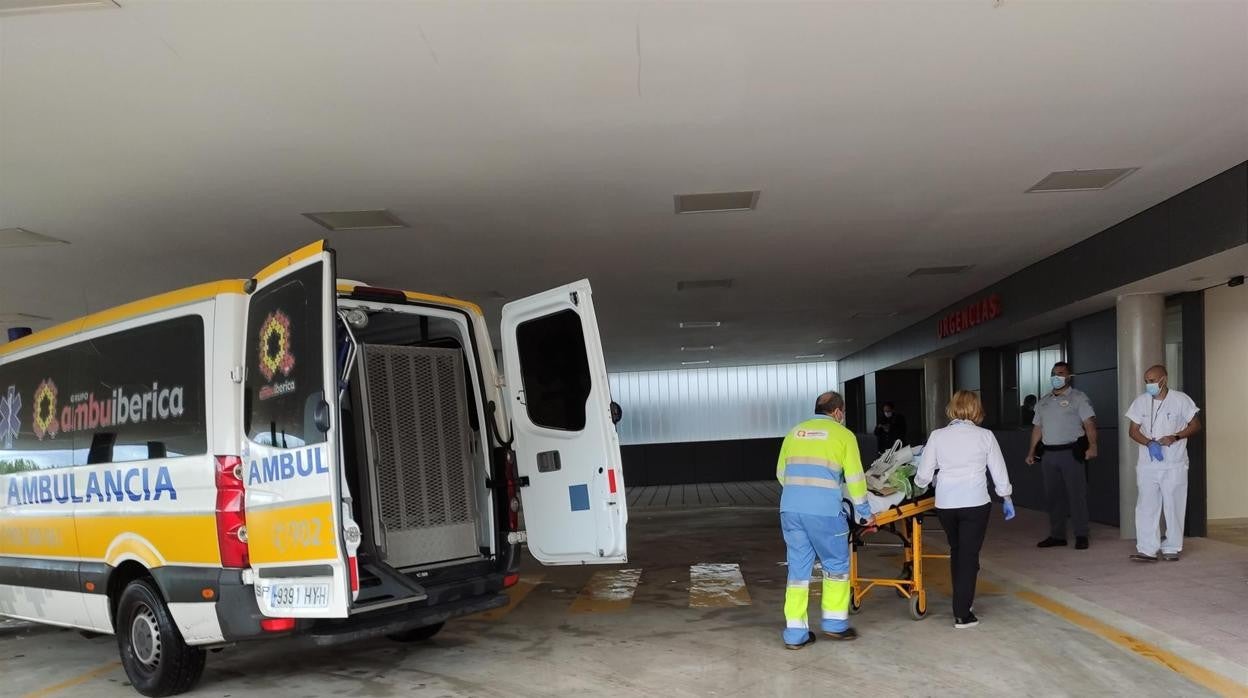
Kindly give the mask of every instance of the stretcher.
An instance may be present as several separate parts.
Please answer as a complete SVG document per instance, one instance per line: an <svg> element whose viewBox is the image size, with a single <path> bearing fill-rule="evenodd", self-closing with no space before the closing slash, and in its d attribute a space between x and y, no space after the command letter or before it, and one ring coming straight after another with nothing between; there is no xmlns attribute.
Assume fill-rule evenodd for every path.
<svg viewBox="0 0 1248 698"><path fill-rule="evenodd" d="M877 587L892 587L899 597L908 599L910 615L914 620L921 620L927 615L928 607L922 560L938 558L948 559L948 555L926 554L923 549L923 516L935 512L935 496L930 495L898 505L874 515L878 532L893 534L900 539L903 552L903 563L898 578L868 578L859 576L858 550L867 545L863 539L871 533L864 527L854 524L851 528L850 580L851 588L850 613L856 613L861 609L862 601Z"/></svg>

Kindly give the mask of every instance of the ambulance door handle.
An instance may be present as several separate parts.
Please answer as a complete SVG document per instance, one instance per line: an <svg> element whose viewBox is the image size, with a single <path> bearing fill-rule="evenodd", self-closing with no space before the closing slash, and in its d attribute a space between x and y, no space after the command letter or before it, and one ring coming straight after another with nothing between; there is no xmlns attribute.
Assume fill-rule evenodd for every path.
<svg viewBox="0 0 1248 698"><path fill-rule="evenodd" d="M522 405L527 405L525 398L525 390L521 389L517 391L516 400Z"/></svg>

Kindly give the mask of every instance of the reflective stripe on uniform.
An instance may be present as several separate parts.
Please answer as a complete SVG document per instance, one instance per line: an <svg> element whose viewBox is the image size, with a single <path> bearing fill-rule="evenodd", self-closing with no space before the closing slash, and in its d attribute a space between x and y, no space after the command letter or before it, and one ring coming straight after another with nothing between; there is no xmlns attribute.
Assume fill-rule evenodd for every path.
<svg viewBox="0 0 1248 698"><path fill-rule="evenodd" d="M804 619L786 619L786 628L793 629L808 629L808 622Z"/></svg>
<svg viewBox="0 0 1248 698"><path fill-rule="evenodd" d="M845 481L847 484L861 482L865 482L865 474L857 474L846 477Z"/></svg>
<svg viewBox="0 0 1248 698"><path fill-rule="evenodd" d="M831 471L839 473L842 469L841 465L831 460L810 456L793 456L785 459L785 466L804 465L823 467Z"/></svg>
<svg viewBox="0 0 1248 698"><path fill-rule="evenodd" d="M828 489L840 489L840 484L837 480L810 477L794 476L786 476L784 482L785 487L792 485L807 486Z"/></svg>
<svg viewBox="0 0 1248 698"><path fill-rule="evenodd" d="M787 588L805 590L809 588L809 580L798 581L790 580L787 585Z"/></svg>
<svg viewBox="0 0 1248 698"><path fill-rule="evenodd" d="M824 610L822 614L823 620L836 620L843 621L848 620L849 616L848 611L836 611Z"/></svg>
<svg viewBox="0 0 1248 698"><path fill-rule="evenodd" d="M849 575L846 573L829 573L825 571L824 576L825 580L837 582L844 582L849 580Z"/></svg>

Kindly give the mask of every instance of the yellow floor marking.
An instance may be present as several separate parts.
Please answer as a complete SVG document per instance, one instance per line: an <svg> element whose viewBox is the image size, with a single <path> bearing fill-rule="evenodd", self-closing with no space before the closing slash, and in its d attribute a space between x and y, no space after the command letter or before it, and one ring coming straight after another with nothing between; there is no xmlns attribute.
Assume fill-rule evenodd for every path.
<svg viewBox="0 0 1248 698"><path fill-rule="evenodd" d="M491 621L500 619L508 614L538 586L544 581L544 577L540 575L522 577L517 584L504 592L509 598L508 605L468 616L469 619L487 620Z"/></svg>
<svg viewBox="0 0 1248 698"><path fill-rule="evenodd" d="M689 606L701 608L706 607L722 607L747 606L752 603L738 564L701 563L690 566Z"/></svg>
<svg viewBox="0 0 1248 698"><path fill-rule="evenodd" d="M1200 666L1077 611L1043 595L1028 591L1017 591L1016 596L1040 607L1067 621L1084 628L1119 646L1127 649L1144 658L1157 663L1220 695L1241 697L1248 694L1248 684L1238 682Z"/></svg>
<svg viewBox="0 0 1248 698"><path fill-rule="evenodd" d="M94 678L111 672L121 667L120 662L113 662L48 687L28 693L22 698L43 698L80 685Z"/></svg>
<svg viewBox="0 0 1248 698"><path fill-rule="evenodd" d="M629 609L641 575L641 569L601 570L592 576L570 607L571 613L596 613L621 612Z"/></svg>

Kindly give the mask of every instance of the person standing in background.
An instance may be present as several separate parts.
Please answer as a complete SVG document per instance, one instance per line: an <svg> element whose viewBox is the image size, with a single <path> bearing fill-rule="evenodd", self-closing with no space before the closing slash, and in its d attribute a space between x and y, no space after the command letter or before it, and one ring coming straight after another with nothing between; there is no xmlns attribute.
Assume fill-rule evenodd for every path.
<svg viewBox="0 0 1248 698"><path fill-rule="evenodd" d="M1140 562L1155 562L1160 558L1169 561L1178 561L1183 546L1189 463L1186 440L1201 430L1201 423L1197 415L1199 409L1189 395L1168 387L1168 374L1164 365L1155 365L1144 374L1146 392L1136 398L1125 415L1130 422L1129 435L1139 446L1137 466L1137 484L1138 488L1136 512L1137 551L1129 559ZM1164 542L1160 539L1160 517L1164 512L1166 535Z"/></svg>
<svg viewBox="0 0 1248 698"><path fill-rule="evenodd" d="M893 402L885 402L882 406L881 416L874 431L877 442L878 452L882 453L894 445L897 440L901 440L904 446L906 443L907 435L906 422L904 416L897 412Z"/></svg>

